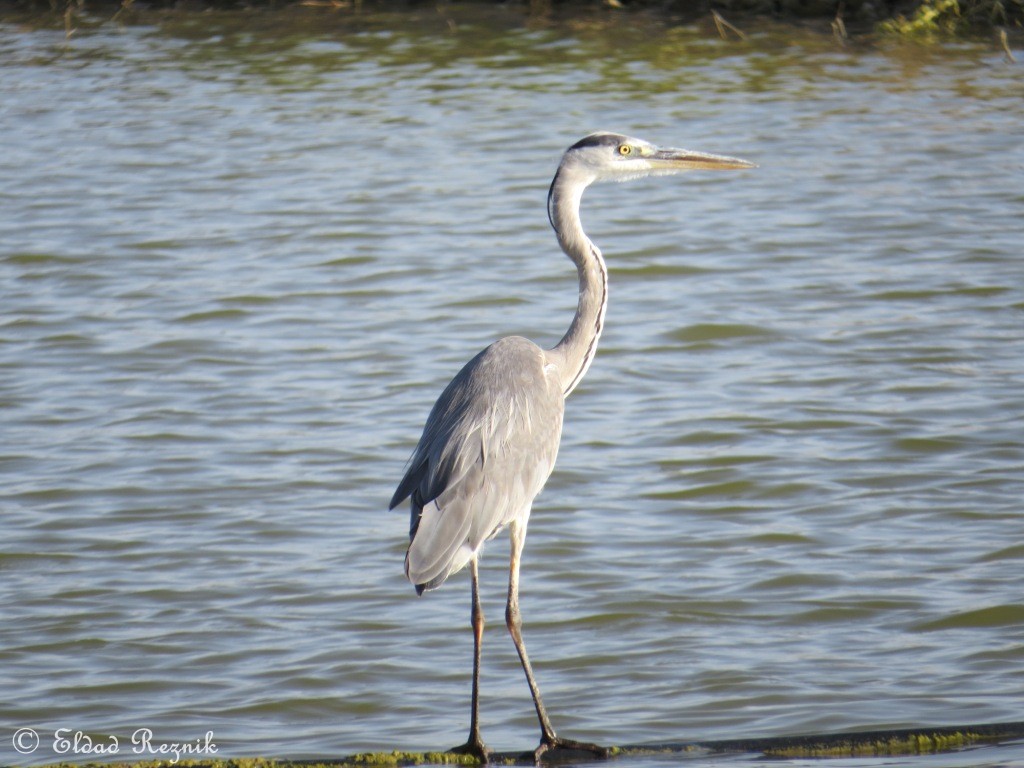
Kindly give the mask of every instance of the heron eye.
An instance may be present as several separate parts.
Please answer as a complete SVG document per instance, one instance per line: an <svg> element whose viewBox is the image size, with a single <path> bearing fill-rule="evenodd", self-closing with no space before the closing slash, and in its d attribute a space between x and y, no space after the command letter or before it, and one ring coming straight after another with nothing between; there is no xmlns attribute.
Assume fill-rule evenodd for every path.
<svg viewBox="0 0 1024 768"><path fill-rule="evenodd" d="M623 156L627 156L631 154L633 148L627 144L623 144L618 147L619 154Z"/></svg>

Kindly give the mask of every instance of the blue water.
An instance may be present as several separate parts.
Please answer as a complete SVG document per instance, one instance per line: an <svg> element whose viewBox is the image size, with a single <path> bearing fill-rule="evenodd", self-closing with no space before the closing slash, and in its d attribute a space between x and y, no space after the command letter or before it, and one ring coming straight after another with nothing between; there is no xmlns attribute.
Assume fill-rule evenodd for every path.
<svg viewBox="0 0 1024 768"><path fill-rule="evenodd" d="M334 757L370 749L443 749L466 738L471 650L466 576L418 600L401 574L408 516L384 510L433 400L460 365L496 337L517 332L551 346L568 325L576 301L575 275L545 223L544 194L563 147L597 127L756 161L759 170L595 187L584 200L584 223L609 260L612 297L600 354L568 406L559 466L534 509L524 563L522 610L539 681L559 733L615 745L1024 720L1024 610L1020 589L1024 542L1024 209L1020 69L986 43L923 47L874 40L840 45L828 34L769 24L750 26L747 43L718 40L712 25L624 15L529 21L516 8L353 14L301 8L251 13L154 13L115 22L79 16L68 39L61 18L8 16L0 27L0 298L0 763L29 764L100 756L57 750L57 731L127 746L141 727L161 743L198 741L212 731L221 756ZM515 654L502 625L507 544L498 538L485 554L484 737L497 750L531 748L537 726ZM1021 743L946 756L886 759L884 765L1024 765ZM14 749L17 729L34 728L41 741L28 755Z"/></svg>

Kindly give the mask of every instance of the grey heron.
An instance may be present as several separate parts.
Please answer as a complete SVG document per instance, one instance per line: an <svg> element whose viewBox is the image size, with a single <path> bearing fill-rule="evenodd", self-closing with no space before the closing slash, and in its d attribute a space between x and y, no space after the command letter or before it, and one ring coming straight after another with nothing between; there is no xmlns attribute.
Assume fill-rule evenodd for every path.
<svg viewBox="0 0 1024 768"><path fill-rule="evenodd" d="M583 230L579 214L583 192L592 182L628 179L700 169L739 169L755 167L743 159L684 150L659 148L643 140L602 131L583 138L565 151L548 192L548 217L562 249L578 268L579 292L577 311L566 333L552 349L544 349L523 337L511 336L496 341L470 360L446 387L431 410L420 439L390 503L391 510L411 495L410 543L405 560L405 572L418 594L437 588L452 574L469 565L472 596L471 624L475 641L470 728L468 742L452 751L473 754L485 763L490 755L481 736L479 720L479 676L484 619L480 603L478 561L484 543L508 527L512 544L505 620L524 670L541 728L541 740L534 754L537 760L547 749L583 749L604 756L604 748L557 736L543 704L522 637L519 598L520 561L532 504L554 468L562 429L564 402L586 373L594 357L605 319L608 275L602 254Z"/></svg>

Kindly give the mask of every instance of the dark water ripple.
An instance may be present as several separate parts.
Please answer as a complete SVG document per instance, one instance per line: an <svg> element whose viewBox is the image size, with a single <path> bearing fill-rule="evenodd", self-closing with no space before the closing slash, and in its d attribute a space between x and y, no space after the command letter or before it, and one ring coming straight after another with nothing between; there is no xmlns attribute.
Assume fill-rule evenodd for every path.
<svg viewBox="0 0 1024 768"><path fill-rule="evenodd" d="M382 512L433 398L461 362L496 336L515 332L552 344L569 321L576 290L543 220L544 187L563 145L598 126L757 160L757 172L592 190L584 220L610 260L612 301L600 357L569 405L560 463L533 516L522 589L528 641L559 730L615 744L1022 719L1024 644L1020 573L1024 550L1024 287L1019 73L984 47L843 49L795 30L765 28L739 49L695 28L656 23L525 26L516 19L368 16L357 22L305 12L204 18L166 14L141 26L84 28L72 39L19 18L0 26L3 155L0 159L0 480L0 682L0 724L39 729L44 747L27 759L0 742L3 762L55 761L47 738L59 727L121 737L147 726L169 741L215 733L223 754L307 757L369 749L443 747L465 736L470 643L465 579L417 601L400 575L406 514ZM533 718L515 655L500 626L506 546L497 540L486 558L485 732L495 748L518 748L533 740Z"/></svg>

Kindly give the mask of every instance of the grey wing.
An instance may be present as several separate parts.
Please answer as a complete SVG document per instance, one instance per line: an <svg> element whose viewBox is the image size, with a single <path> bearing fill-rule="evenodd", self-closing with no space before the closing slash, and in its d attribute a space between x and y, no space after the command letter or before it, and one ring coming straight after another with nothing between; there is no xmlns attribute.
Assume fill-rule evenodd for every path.
<svg viewBox="0 0 1024 768"><path fill-rule="evenodd" d="M432 410L408 468L391 501L391 509L411 495L410 545L406 560L406 572L419 591L438 587L448 576L463 567L487 540L518 516L527 516L534 497L540 492L554 465L560 439L564 399L557 378L546 375L544 351L524 339L512 337L494 343L470 361L445 389Z"/></svg>

